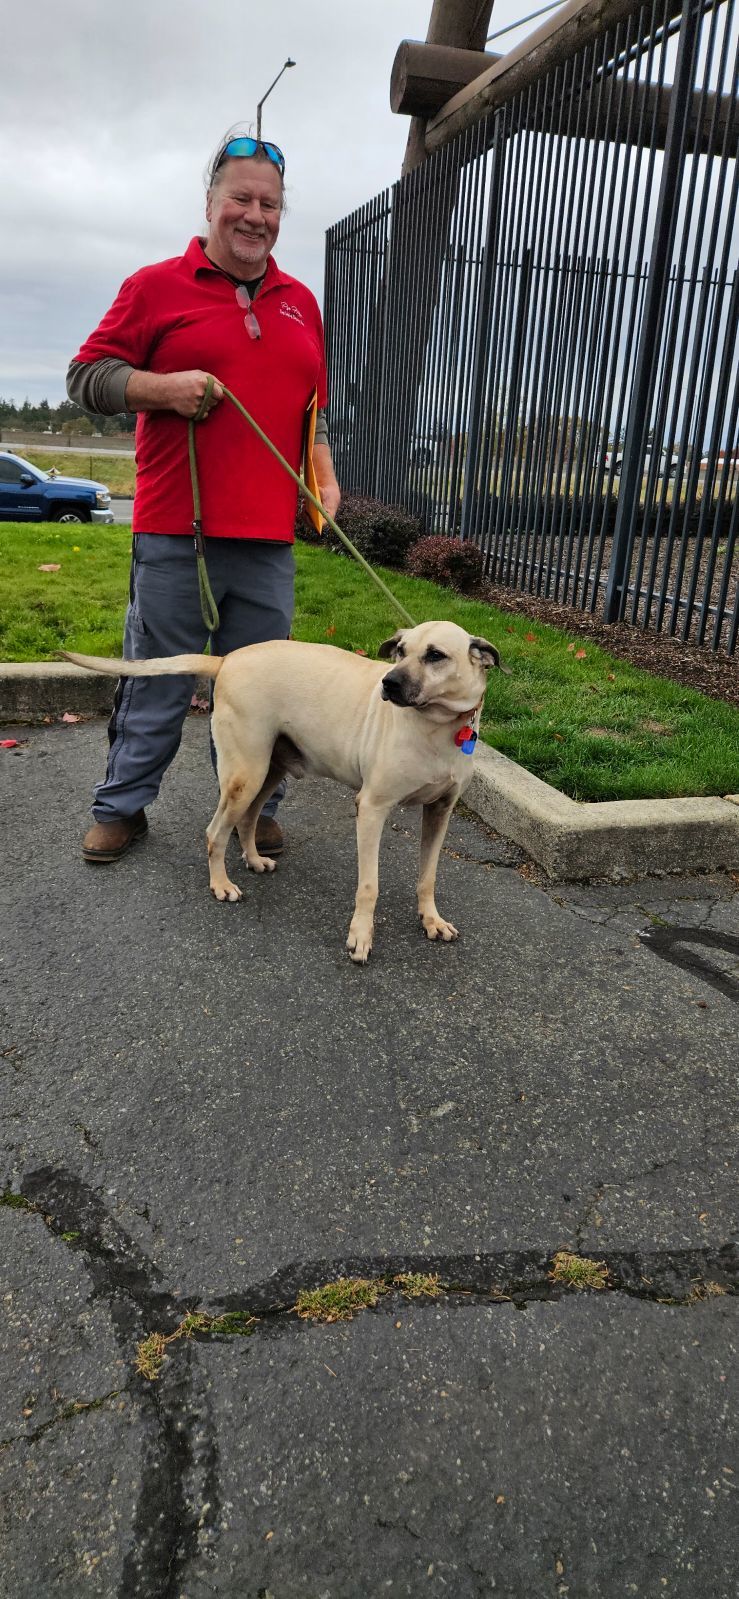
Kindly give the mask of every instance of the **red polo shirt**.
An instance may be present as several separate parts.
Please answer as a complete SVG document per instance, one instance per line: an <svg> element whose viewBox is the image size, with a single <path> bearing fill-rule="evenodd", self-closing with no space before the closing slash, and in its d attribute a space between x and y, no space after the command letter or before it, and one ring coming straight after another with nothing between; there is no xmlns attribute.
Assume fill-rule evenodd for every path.
<svg viewBox="0 0 739 1599"><path fill-rule="evenodd" d="M326 404L326 378L322 322L316 299L303 283L281 272L271 256L254 307L262 335L257 341L249 336L233 283L208 261L198 237L193 239L184 255L141 269L124 282L115 302L74 358L86 364L108 357L124 360L137 369L160 373L196 369L211 373L232 391L296 470L300 467L306 406L317 388L319 407ZM225 398L195 430L204 535L292 542L297 502L297 486L229 401ZM187 420L173 412L140 412L136 429L137 478L133 514L134 532L191 534L193 509L187 442Z"/></svg>

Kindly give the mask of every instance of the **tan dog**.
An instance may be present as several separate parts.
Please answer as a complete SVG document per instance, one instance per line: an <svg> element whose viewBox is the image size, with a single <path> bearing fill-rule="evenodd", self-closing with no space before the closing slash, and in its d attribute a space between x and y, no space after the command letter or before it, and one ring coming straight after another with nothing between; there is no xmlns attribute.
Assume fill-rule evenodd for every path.
<svg viewBox="0 0 739 1599"><path fill-rule="evenodd" d="M381 833L390 811L401 802L423 805L420 868L417 887L419 916L429 939L455 940L458 930L438 914L434 894L438 860L452 809L472 776L472 758L454 740L465 724L477 725L489 668L501 666L497 649L449 622L429 622L400 631L380 646L379 656L394 661L393 668L331 646L280 640L241 648L225 657L187 655L143 661L110 660L65 652L67 660L114 675L140 676L197 673L216 678L212 730L217 756L221 800L207 831L211 891L218 900L239 901L243 892L225 874L225 847L236 826L247 865L256 872L274 871L275 862L257 853L254 830L262 807L286 772L329 777L356 791L358 860L358 889L346 947L355 962L366 962L371 952Z"/></svg>

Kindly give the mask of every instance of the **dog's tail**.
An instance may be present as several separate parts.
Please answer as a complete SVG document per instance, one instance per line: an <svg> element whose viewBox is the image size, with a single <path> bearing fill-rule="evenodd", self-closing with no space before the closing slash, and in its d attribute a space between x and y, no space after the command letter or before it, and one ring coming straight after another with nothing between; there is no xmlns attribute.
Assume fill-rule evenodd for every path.
<svg viewBox="0 0 739 1599"><path fill-rule="evenodd" d="M189 654L146 660L130 660L98 657L72 652L63 651L59 653L67 660L90 670L118 677L161 675L196 674L216 679L225 657L207 654Z"/></svg>

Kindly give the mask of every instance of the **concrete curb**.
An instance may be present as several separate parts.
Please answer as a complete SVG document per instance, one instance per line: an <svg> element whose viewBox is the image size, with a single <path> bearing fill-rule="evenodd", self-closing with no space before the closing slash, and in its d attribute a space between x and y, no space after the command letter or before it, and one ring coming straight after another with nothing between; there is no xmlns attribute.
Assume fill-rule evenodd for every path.
<svg viewBox="0 0 739 1599"><path fill-rule="evenodd" d="M587 803L573 801L490 747L480 743L476 752L472 783L465 793L465 804L484 821L525 850L553 880L572 881L596 878L619 880L667 872L739 869L739 796ZM0 722L39 722L46 716L60 716L66 711L108 715L112 706L114 679L67 663L0 663ZM197 679L197 695L207 697L209 680Z"/></svg>
<svg viewBox="0 0 739 1599"><path fill-rule="evenodd" d="M488 746L481 745L476 753L474 777L463 798L470 809L488 824L526 850L554 881L572 881L596 878L615 880L679 871L696 872L739 868L739 796L583 803L572 800Z"/></svg>
<svg viewBox="0 0 739 1599"><path fill-rule="evenodd" d="M35 662L31 663L0 663L0 723L24 722L39 723L47 716L60 716L66 711L87 714L111 714L116 680L109 675L91 672L70 662ZM206 678L197 678L196 691L199 696L207 697L210 684Z"/></svg>

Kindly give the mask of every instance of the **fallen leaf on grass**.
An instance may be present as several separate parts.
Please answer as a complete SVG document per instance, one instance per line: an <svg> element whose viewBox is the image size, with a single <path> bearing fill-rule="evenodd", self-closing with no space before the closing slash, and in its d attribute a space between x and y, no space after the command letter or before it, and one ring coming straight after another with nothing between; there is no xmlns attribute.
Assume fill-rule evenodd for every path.
<svg viewBox="0 0 739 1599"><path fill-rule="evenodd" d="M326 631L325 636L330 637L334 636L336 632L336 627L332 625Z"/></svg>
<svg viewBox="0 0 739 1599"><path fill-rule="evenodd" d="M575 659L579 660L586 658L587 653L585 649L581 649L575 652Z"/></svg>
<svg viewBox="0 0 739 1599"><path fill-rule="evenodd" d="M574 652L575 648L575 644L576 643L572 642L568 644L567 649L568 652Z"/></svg>
<svg viewBox="0 0 739 1599"><path fill-rule="evenodd" d="M60 720L65 723L76 723L81 720L81 716L74 713L64 712Z"/></svg>
<svg viewBox="0 0 739 1599"><path fill-rule="evenodd" d="M529 632L525 634L525 642L532 642L536 640L536 636L533 632Z"/></svg>
<svg viewBox="0 0 739 1599"><path fill-rule="evenodd" d="M46 573L60 571L60 563L46 563L38 566L38 570Z"/></svg>
<svg viewBox="0 0 739 1599"><path fill-rule="evenodd" d="M361 648L355 648L353 652L365 657L367 655L367 651Z"/></svg>

